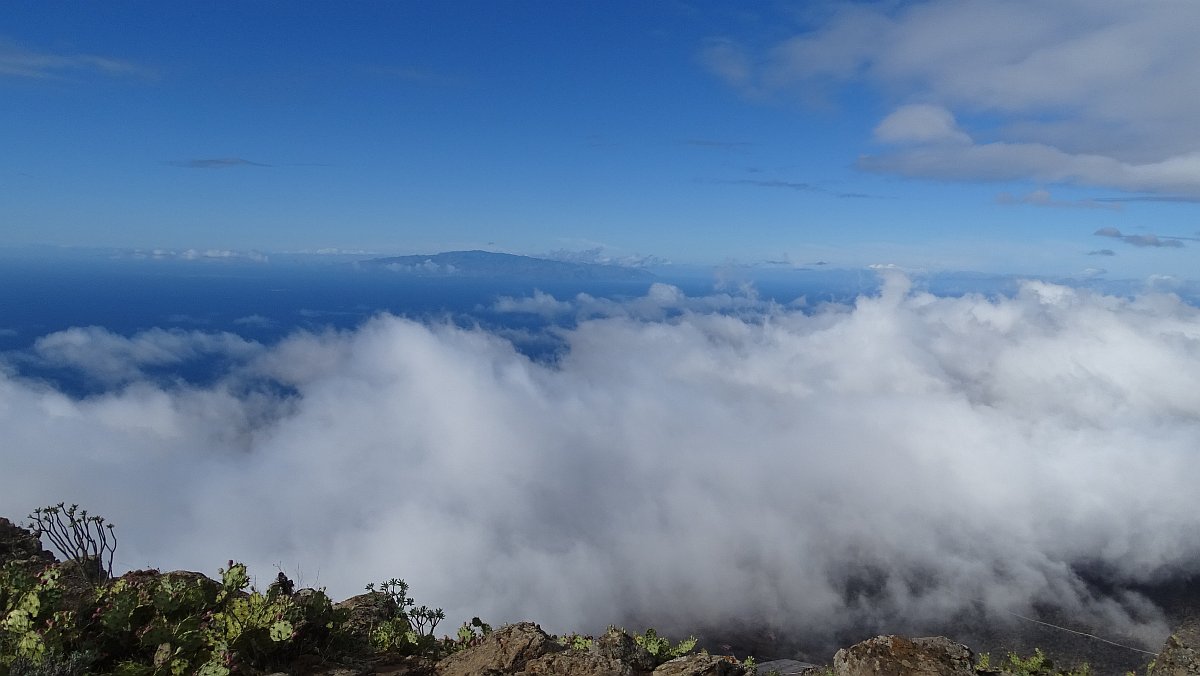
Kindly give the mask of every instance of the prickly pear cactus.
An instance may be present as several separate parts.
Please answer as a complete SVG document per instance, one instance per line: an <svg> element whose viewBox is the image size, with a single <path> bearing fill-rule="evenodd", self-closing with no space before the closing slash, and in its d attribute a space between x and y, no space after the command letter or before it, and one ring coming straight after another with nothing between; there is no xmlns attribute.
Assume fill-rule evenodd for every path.
<svg viewBox="0 0 1200 676"><path fill-rule="evenodd" d="M60 571L56 568L50 568L35 576L14 566L9 566L0 571L0 667L5 667L18 657L38 664L49 651L62 652L69 628L74 624L74 615L61 609L62 588L60 582Z"/></svg>

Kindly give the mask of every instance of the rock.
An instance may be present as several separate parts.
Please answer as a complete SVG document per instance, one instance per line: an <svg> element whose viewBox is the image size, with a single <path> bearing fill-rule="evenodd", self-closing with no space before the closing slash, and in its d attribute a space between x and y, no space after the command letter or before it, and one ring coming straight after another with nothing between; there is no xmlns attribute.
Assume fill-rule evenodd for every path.
<svg viewBox="0 0 1200 676"><path fill-rule="evenodd" d="M744 676L748 674L748 669L732 658L699 653L687 655L670 660L659 666L652 672L654 676Z"/></svg>
<svg viewBox="0 0 1200 676"><path fill-rule="evenodd" d="M1168 638L1148 673L1154 676L1180 676L1200 674L1200 618L1190 618Z"/></svg>
<svg viewBox="0 0 1200 676"><path fill-rule="evenodd" d="M758 663L757 672L763 675L771 673L773 671L778 672L780 676L797 676L808 673L819 668L817 664L790 659L777 659Z"/></svg>
<svg viewBox="0 0 1200 676"><path fill-rule="evenodd" d="M180 587L193 587L199 590L203 599L202 603L212 604L221 588L221 584L199 572L178 570L165 573L152 569L129 571L117 578L131 587L139 589L158 584L160 580L169 582Z"/></svg>
<svg viewBox="0 0 1200 676"><path fill-rule="evenodd" d="M300 664L289 665L289 671L272 672L264 676L365 676L375 673L367 670L337 666L329 667L321 667L313 668Z"/></svg>
<svg viewBox="0 0 1200 676"><path fill-rule="evenodd" d="M656 666L656 661L655 657L626 632L615 627L610 629L593 641L591 652L597 655L617 661L627 665L634 671L652 672Z"/></svg>
<svg viewBox="0 0 1200 676"><path fill-rule="evenodd" d="M969 648L942 637L917 638L911 639L893 635L875 637L836 652L833 662L834 676L974 676L973 655Z"/></svg>
<svg viewBox="0 0 1200 676"><path fill-rule="evenodd" d="M522 676L544 675L563 676L637 676L650 673L646 671L636 671L627 664L615 659L590 652L578 650L567 650L548 654L528 662L523 670L518 673Z"/></svg>
<svg viewBox="0 0 1200 676"><path fill-rule="evenodd" d="M434 661L420 656L402 656L394 654L382 654L364 658L360 656L334 655L335 661L329 661L318 655L301 655L287 665L286 671L276 672L265 676L434 676L435 670Z"/></svg>
<svg viewBox="0 0 1200 676"><path fill-rule="evenodd" d="M357 595L334 605L336 609L345 610L348 614L344 628L347 634L357 640L364 642L369 640L371 631L381 624L398 616L400 611L399 607L395 601L386 594L376 591ZM301 589L297 594L304 593Z"/></svg>
<svg viewBox="0 0 1200 676"><path fill-rule="evenodd" d="M370 673L376 676L434 676L436 672L436 663L429 659L419 656L403 656L401 657L386 657L381 660L376 660Z"/></svg>
<svg viewBox="0 0 1200 676"><path fill-rule="evenodd" d="M15 524L6 518L0 517L0 567L12 562L32 573L39 572L57 560L52 553L44 549L38 535Z"/></svg>
<svg viewBox="0 0 1200 676"><path fill-rule="evenodd" d="M548 654L563 651L563 647L555 642L536 624L525 622L503 627L486 636L481 644L454 654L440 661L437 666L437 675L442 676L493 676L501 674L514 674L523 670L528 663Z"/></svg>
<svg viewBox="0 0 1200 676"><path fill-rule="evenodd" d="M206 598L210 600L215 599L222 587L221 583L208 577L204 574L196 571L176 570L159 574L164 578L172 583L198 587L204 592ZM132 571L122 576L123 579L127 579L136 572ZM136 571L141 574L147 571ZM151 572L158 574L155 570Z"/></svg>

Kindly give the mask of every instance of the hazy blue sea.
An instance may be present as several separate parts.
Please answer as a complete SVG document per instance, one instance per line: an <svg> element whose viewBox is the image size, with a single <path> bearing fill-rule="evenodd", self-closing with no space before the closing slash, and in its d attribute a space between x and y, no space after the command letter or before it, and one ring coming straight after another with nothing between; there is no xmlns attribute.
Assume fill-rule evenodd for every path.
<svg viewBox="0 0 1200 676"><path fill-rule="evenodd" d="M0 352L19 375L44 379L77 396L92 389L70 370L52 368L29 356L38 338L74 327L96 326L126 337L154 328L209 332L228 332L268 345L294 332L350 329L383 312L427 322L447 322L494 331L512 340L516 348L533 359L550 359L560 347L550 327L572 325L578 318L570 312L551 317L527 312L499 312L494 305L502 297L526 298L538 291L568 301L581 294L617 302L645 296L654 283L671 284L692 298L719 293L792 303L802 296L807 303L848 300L878 284L870 272L796 272L756 278L735 270L681 270L638 281L555 280L551 279L420 277L345 263L327 264L85 259L64 261L11 259L0 262ZM173 367L172 375L190 382L203 382L221 370L212 358L192 360Z"/></svg>
<svg viewBox="0 0 1200 676"><path fill-rule="evenodd" d="M859 294L876 294L881 280L872 270L701 268L669 268L657 270L653 279L634 281L558 280L554 279L422 277L347 263L144 260L89 258L59 260L16 257L0 260L0 362L21 376L45 379L69 394L84 395L95 389L74 370L52 367L32 355L37 339L73 327L95 326L126 337L151 329L233 333L268 346L297 331L350 330L382 312L426 322L445 322L492 331L512 341L517 350L536 360L551 360L563 347L553 328L573 326L580 316L570 312L551 315L497 310L499 298L528 298L538 291L568 302L580 294L620 302L645 296L653 284L670 284L694 299L719 294L771 302L808 312L824 303L852 303ZM972 292L1009 295L1017 290L1018 279L1008 276L959 274L914 278L914 287L945 296ZM219 357L209 355L171 366L168 376L199 384L221 375Z"/></svg>

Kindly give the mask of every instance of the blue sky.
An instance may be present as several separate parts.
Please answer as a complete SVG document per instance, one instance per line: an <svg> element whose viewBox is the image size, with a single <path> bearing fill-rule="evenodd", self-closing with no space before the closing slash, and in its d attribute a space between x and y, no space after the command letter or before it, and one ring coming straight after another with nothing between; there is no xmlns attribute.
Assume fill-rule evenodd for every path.
<svg viewBox="0 0 1200 676"><path fill-rule="evenodd" d="M600 248L603 256L653 255L681 263L783 261L854 266L890 262L907 268L1132 277L1167 275L1195 278L1200 170L1200 54L1193 27L1200 24L1200 4L1180 2L934 0L930 2L789 3L599 2L11 3L0 20L0 245L307 251L330 249L398 253L480 248L531 254Z"/></svg>

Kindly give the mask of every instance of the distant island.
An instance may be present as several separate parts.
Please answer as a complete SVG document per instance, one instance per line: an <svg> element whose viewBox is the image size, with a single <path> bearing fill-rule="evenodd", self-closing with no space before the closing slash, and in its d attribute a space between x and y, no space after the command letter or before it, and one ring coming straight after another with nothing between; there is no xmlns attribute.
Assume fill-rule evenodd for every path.
<svg viewBox="0 0 1200 676"><path fill-rule="evenodd" d="M479 250L446 252L429 255L412 255L376 258L360 261L356 265L380 268L404 274L425 277L469 277L473 278L502 277L553 280L636 281L655 279L655 275L642 269L612 265L571 262Z"/></svg>

